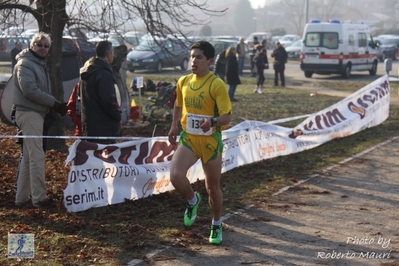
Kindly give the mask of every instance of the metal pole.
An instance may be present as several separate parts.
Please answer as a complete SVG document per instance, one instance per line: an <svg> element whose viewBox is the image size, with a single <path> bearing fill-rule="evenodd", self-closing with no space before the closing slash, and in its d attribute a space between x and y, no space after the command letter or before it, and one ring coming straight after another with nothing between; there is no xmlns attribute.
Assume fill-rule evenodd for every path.
<svg viewBox="0 0 399 266"><path fill-rule="evenodd" d="M309 13L309 0L306 0L305 15L305 26L309 21L309 17L308 19Z"/></svg>

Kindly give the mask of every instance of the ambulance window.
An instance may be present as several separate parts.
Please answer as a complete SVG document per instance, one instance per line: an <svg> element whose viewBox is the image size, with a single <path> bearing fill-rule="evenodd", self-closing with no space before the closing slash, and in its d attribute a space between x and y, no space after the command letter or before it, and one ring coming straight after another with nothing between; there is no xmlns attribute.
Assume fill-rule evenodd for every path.
<svg viewBox="0 0 399 266"><path fill-rule="evenodd" d="M366 33L359 33L358 35L359 43L359 47L367 47L367 37Z"/></svg>
<svg viewBox="0 0 399 266"><path fill-rule="evenodd" d="M351 46L355 46L355 38L353 34L349 34L348 39L348 45Z"/></svg>
<svg viewBox="0 0 399 266"><path fill-rule="evenodd" d="M324 33L323 36L323 46L330 49L337 49L338 47L338 34L336 33Z"/></svg>
<svg viewBox="0 0 399 266"><path fill-rule="evenodd" d="M319 47L320 45L320 33L307 33L305 39L305 46L310 47Z"/></svg>

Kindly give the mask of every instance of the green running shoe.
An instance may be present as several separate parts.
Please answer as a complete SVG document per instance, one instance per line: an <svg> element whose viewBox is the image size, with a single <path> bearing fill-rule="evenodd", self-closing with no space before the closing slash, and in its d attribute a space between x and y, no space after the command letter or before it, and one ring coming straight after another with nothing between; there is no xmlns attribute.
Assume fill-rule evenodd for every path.
<svg viewBox="0 0 399 266"><path fill-rule="evenodd" d="M194 222L197 216L197 213L198 207L201 201L201 197L199 193L195 192L195 194L197 198L197 203L193 206L192 206L188 204L186 210L184 214L184 222L185 226L191 226Z"/></svg>
<svg viewBox="0 0 399 266"><path fill-rule="evenodd" d="M222 233L222 225L218 226L214 225L211 225L211 230L209 239L209 243L212 244L217 244L215 245L221 244L223 240Z"/></svg>

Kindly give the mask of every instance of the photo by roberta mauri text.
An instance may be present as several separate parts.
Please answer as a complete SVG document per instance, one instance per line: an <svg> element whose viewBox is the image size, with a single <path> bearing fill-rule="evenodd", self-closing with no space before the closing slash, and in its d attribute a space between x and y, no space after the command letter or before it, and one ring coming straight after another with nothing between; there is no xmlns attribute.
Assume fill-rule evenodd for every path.
<svg viewBox="0 0 399 266"><path fill-rule="evenodd" d="M317 252L317 259L352 259L356 258L373 259L387 259L391 258L391 250L389 250L391 239L380 236L376 237L361 237L354 236L350 237L347 237L345 243L348 245L348 250L337 250L321 251ZM356 251L350 250L349 249L354 246L357 246ZM362 246L364 250L362 251L357 247Z"/></svg>

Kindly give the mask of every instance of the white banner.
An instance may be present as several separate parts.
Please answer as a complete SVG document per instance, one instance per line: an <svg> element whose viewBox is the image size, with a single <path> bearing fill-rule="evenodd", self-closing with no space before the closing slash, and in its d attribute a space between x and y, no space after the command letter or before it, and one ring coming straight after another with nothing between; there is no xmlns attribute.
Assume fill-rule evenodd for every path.
<svg viewBox="0 0 399 266"><path fill-rule="evenodd" d="M71 163L71 167L68 177L68 184L64 192L64 204L69 212L83 211L93 207L99 207L122 202L126 199L133 200L147 197L174 189L169 178L170 163L176 147L171 145L166 137L146 138L110 145L104 145L78 140L69 149L69 153L66 163ZM283 119L267 123L256 121L245 121L223 132L223 140L224 144L222 168L222 173L243 165L279 156L287 155L316 147L335 138L345 137L381 123L387 119L389 114L390 92L388 76L386 75L361 89L336 104L314 114L307 115L305 120L293 129L274 125L282 121L286 121L291 119ZM188 170L187 177L191 183L205 179L200 160Z"/></svg>

